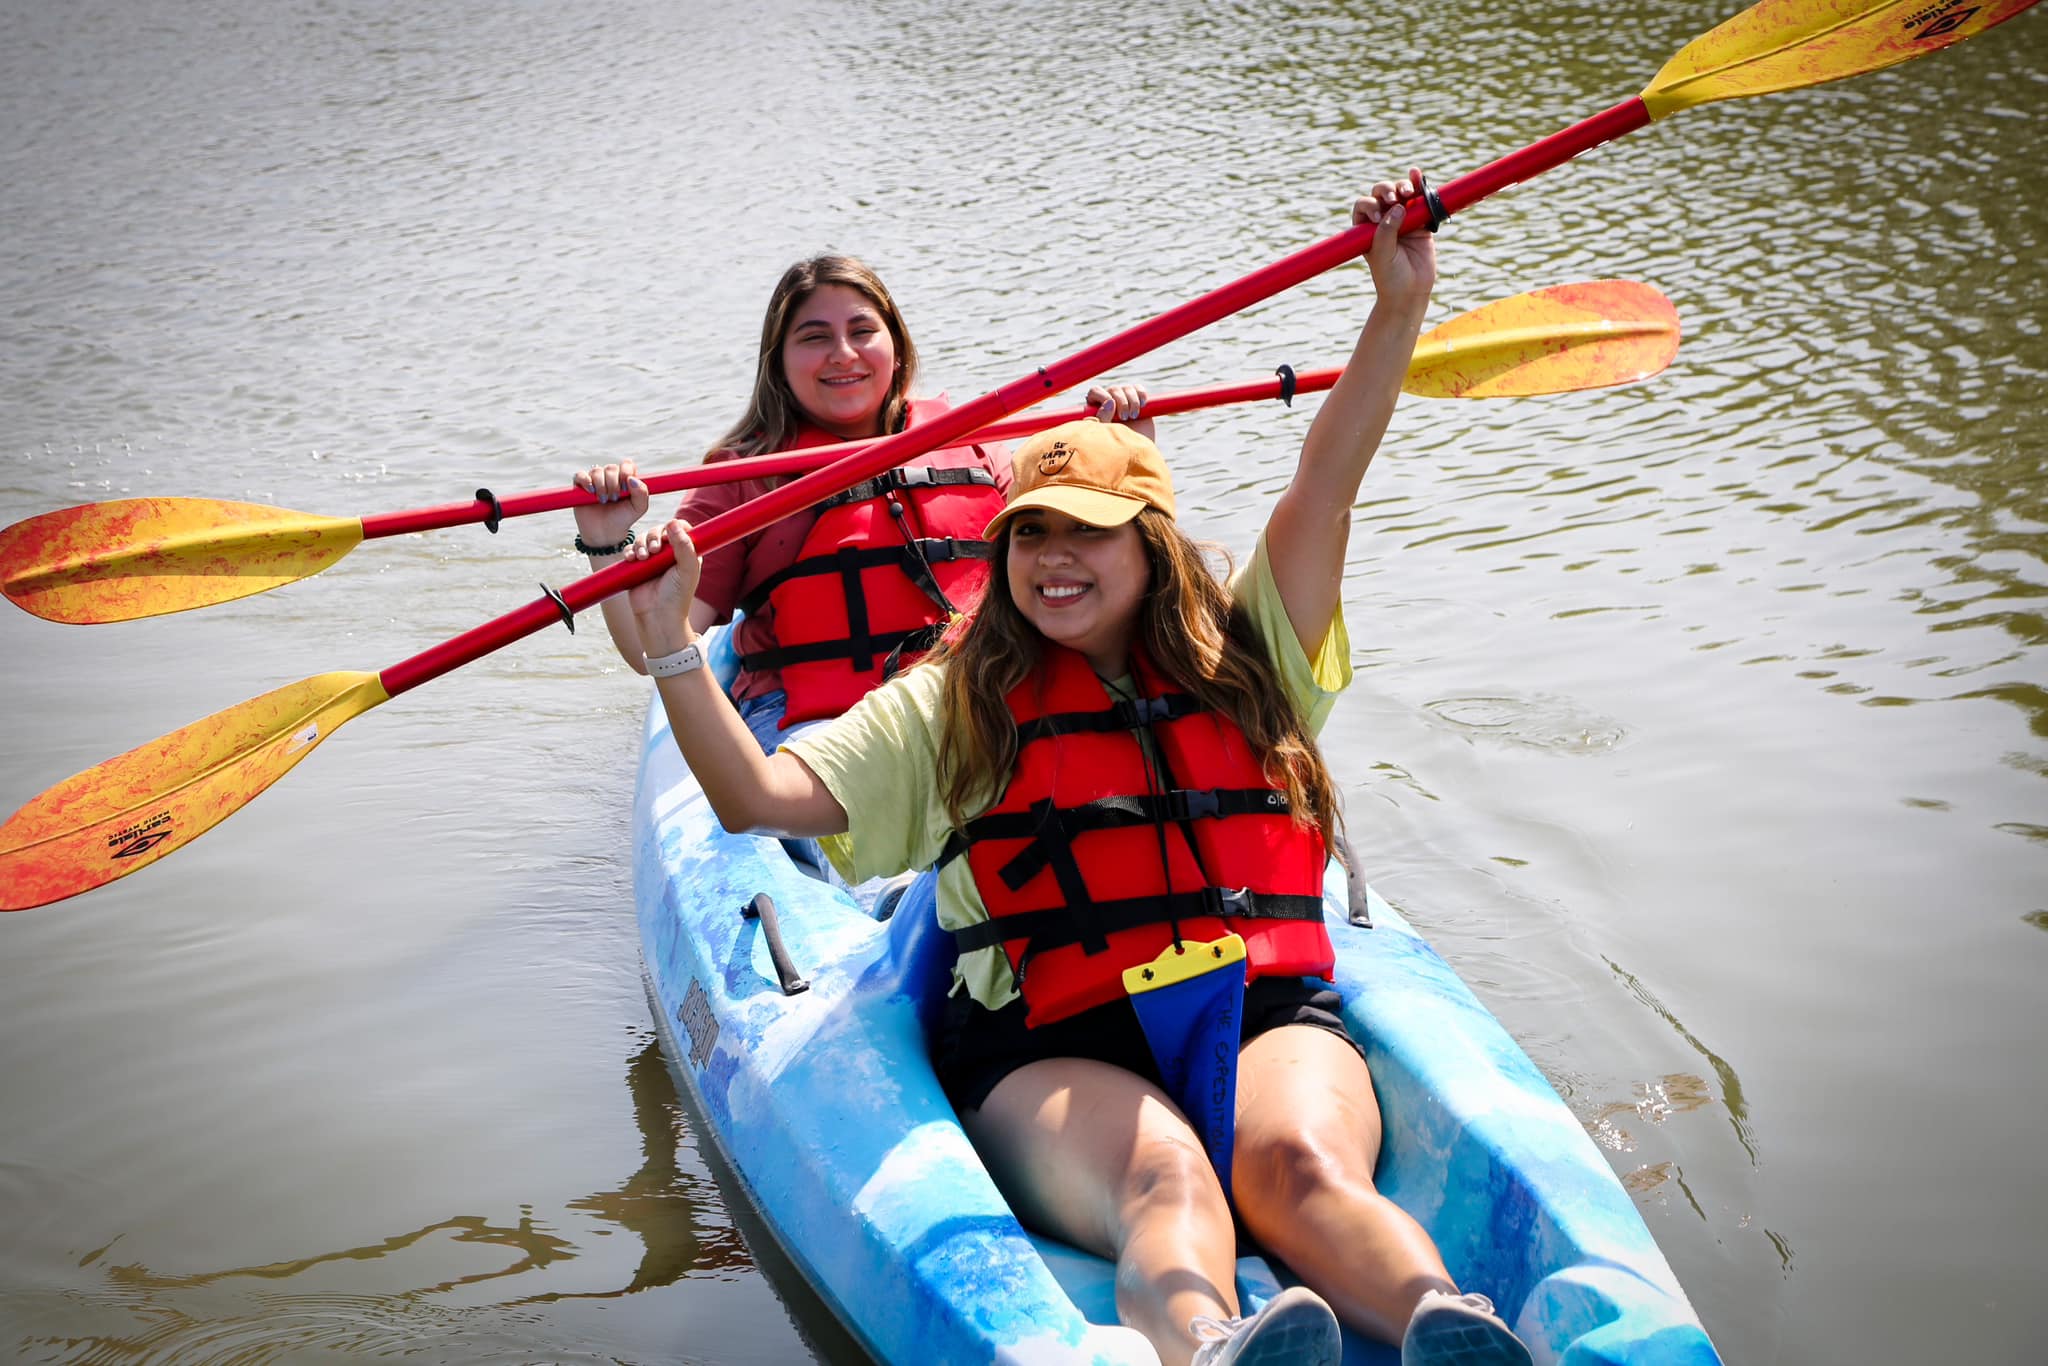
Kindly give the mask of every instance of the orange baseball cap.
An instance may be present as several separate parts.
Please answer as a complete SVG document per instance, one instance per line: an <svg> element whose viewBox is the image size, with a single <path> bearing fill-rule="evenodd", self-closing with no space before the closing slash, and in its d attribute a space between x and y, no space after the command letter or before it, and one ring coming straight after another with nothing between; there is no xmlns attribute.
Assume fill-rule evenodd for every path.
<svg viewBox="0 0 2048 1366"><path fill-rule="evenodd" d="M1013 460L1009 502L984 530L984 537L992 539L1008 517L1030 508L1055 510L1091 526L1114 527L1131 521L1145 505L1171 516L1175 514L1174 494L1165 461L1156 444L1121 423L1103 423L1091 418L1063 424L1036 434L1017 448Z"/></svg>

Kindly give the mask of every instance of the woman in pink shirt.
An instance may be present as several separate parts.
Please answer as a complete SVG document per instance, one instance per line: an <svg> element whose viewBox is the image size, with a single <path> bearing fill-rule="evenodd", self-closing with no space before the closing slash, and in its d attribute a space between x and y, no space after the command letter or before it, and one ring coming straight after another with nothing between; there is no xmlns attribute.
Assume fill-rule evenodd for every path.
<svg viewBox="0 0 2048 1366"><path fill-rule="evenodd" d="M942 578L949 593L928 590L935 619L969 607L986 577L984 562L933 567L918 548L980 540L982 527L1001 507L1010 482L1008 453L998 446L964 445L921 456L916 465L955 472L941 489L861 488L882 511L849 536L835 519L825 545L818 537L819 508L799 513L707 556L689 613L699 632L745 609L734 643L743 665L731 691L750 730L771 754L795 722L829 717L913 659L929 643L920 632L874 633L848 646L846 621L867 618L838 601L839 576L824 566L825 553L849 540L911 554L910 573L926 584ZM944 405L911 398L917 353L900 312L878 274L853 257L823 254L791 265L774 289L763 321L753 390L744 413L706 455L707 464L902 431ZM629 460L576 471L574 482L602 500L576 509L579 545L596 569L613 562L633 543L632 526L648 507L647 489ZM698 524L770 489L776 479L745 479L688 490L675 516ZM636 624L622 594L603 603L604 621L623 660L638 673L648 671ZM1087 401L1107 419L1136 417L1145 397L1136 385L1091 388ZM923 531L905 536L924 517L941 524L942 541ZM820 569L807 577L801 569L815 557ZM790 662L792 653L831 657Z"/></svg>

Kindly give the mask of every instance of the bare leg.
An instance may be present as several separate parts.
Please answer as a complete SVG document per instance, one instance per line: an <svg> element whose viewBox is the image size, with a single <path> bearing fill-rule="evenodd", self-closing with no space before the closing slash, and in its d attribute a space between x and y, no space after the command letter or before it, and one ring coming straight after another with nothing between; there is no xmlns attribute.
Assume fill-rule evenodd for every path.
<svg viewBox="0 0 2048 1366"><path fill-rule="evenodd" d="M1152 1084L1124 1069L1091 1060L1063 1058L1038 1061L1005 1077L979 1111L962 1114L963 1124L999 1188L1025 1224L1117 1263L1117 1307L1122 1322L1147 1336L1167 1366L1185 1366L1196 1344L1187 1326L1196 1315L1235 1316L1235 1232L1223 1192L1198 1138L1170 1100Z"/></svg>
<svg viewBox="0 0 2048 1366"><path fill-rule="evenodd" d="M1234 1195L1247 1228L1329 1304L1342 1321L1383 1341L1399 1343L1414 1307L1427 1289L1457 1292L1437 1248L1415 1219L1376 1191L1372 1179L1382 1137L1381 1118L1371 1078L1363 1060L1343 1041L1316 1027L1288 1026L1260 1035L1240 1055L1237 1127L1233 1159Z"/></svg>

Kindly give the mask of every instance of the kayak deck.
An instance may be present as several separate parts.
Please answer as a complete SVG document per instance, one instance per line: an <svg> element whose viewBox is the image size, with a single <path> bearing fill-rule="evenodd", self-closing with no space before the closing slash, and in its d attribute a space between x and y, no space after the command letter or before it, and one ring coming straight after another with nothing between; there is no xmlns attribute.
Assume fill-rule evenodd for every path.
<svg viewBox="0 0 2048 1366"><path fill-rule="evenodd" d="M950 941L936 926L930 877L914 882L884 922L861 910L846 892L799 871L775 839L726 834L680 757L657 699L648 712L635 805L635 884L646 973L665 1048L706 1126L786 1255L877 1360L1157 1363L1148 1343L1115 1322L1111 1263L1025 1232L994 1188L930 1070L924 1036L949 983ZM1537 1069L1444 962L1386 903L1371 895L1372 929L1346 923L1344 873L1333 864L1326 890L1347 1028L1366 1045L1386 1130L1376 1185L1427 1227L1461 1287L1488 1294L1542 1362L1702 1366L1720 1361L1635 1206L1601 1153ZM808 988L784 994L761 921L741 913L763 891L772 899L789 956ZM1252 1255L1239 1261L1239 1288L1248 1310L1277 1290L1273 1269ZM1397 1351L1346 1335L1346 1363L1397 1363Z"/></svg>

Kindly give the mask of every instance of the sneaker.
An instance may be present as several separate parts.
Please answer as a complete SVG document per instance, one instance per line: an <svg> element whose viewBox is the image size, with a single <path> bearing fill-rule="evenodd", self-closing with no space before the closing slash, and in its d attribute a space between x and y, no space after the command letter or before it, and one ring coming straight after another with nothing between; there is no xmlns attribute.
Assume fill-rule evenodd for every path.
<svg viewBox="0 0 2048 1366"><path fill-rule="evenodd" d="M1532 1358L1528 1349L1497 1314L1490 1300L1479 1294L1454 1295L1432 1289L1424 1293L1407 1326L1401 1348L1402 1366L1531 1366Z"/></svg>
<svg viewBox="0 0 2048 1366"><path fill-rule="evenodd" d="M1191 1330L1203 1341L1194 1354L1192 1366L1337 1366L1343 1353L1339 1325L1330 1307L1310 1289L1298 1286L1283 1290L1252 1316L1221 1320L1202 1315L1191 1322Z"/></svg>

